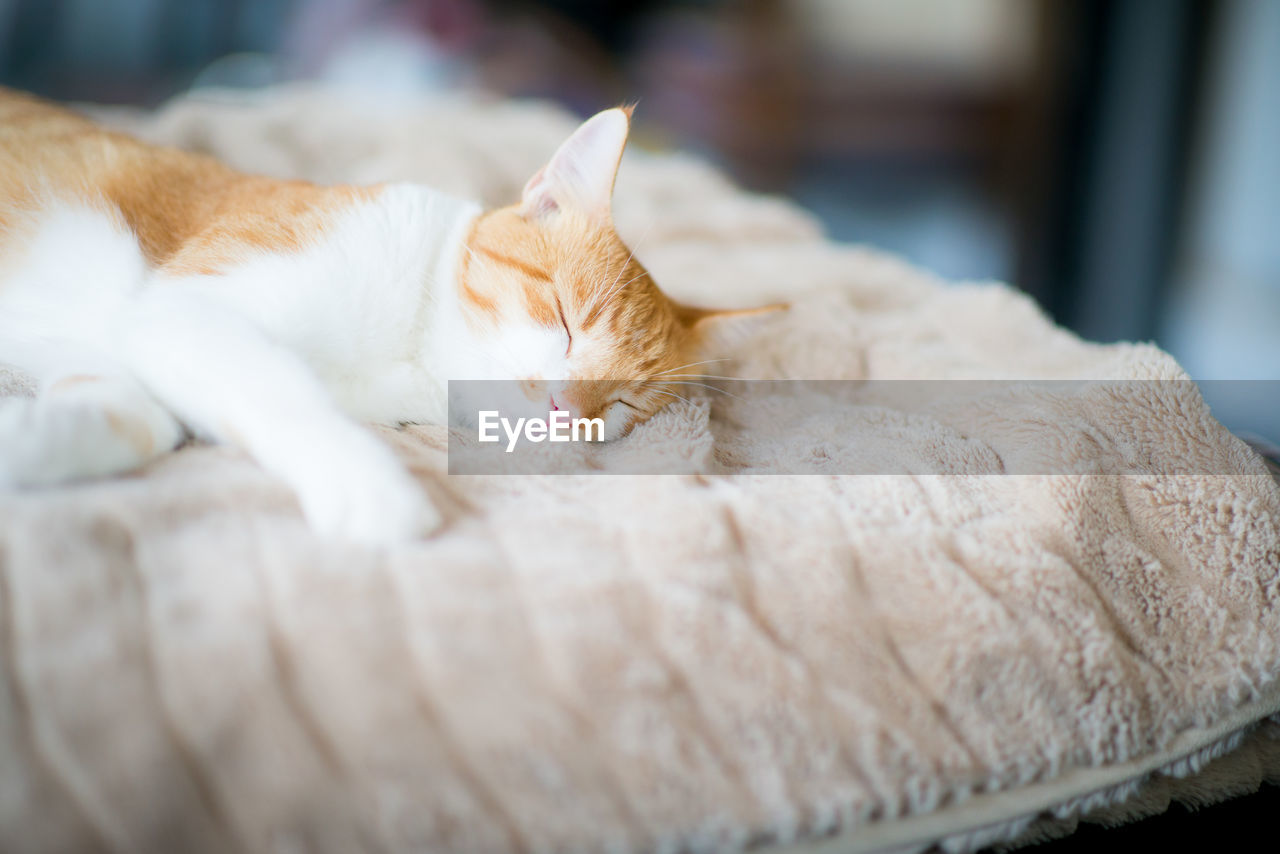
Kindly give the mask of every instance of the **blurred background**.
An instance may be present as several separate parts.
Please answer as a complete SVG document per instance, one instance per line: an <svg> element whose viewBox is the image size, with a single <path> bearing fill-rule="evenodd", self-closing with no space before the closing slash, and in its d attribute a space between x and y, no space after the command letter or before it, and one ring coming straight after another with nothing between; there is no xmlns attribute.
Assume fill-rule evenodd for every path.
<svg viewBox="0 0 1280 854"><path fill-rule="evenodd" d="M367 90L467 89L554 100L583 115L622 101L639 101L637 140L648 148L692 148L717 161L748 189L791 196L820 216L835 239L875 244L952 279L1004 279L1032 294L1055 319L1092 339L1151 339L1173 352L1196 379L1280 379L1280 0L526 0L0 0L0 82L61 99L152 105L194 86L253 87L313 78ZM1205 388L1217 415L1234 428L1280 435L1280 400L1263 383L1217 383Z"/></svg>

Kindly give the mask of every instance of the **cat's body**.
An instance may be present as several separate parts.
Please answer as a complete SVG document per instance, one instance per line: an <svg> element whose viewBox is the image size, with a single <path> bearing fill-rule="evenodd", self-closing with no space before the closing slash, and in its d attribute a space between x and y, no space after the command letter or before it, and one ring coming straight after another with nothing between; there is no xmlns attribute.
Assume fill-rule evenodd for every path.
<svg viewBox="0 0 1280 854"><path fill-rule="evenodd" d="M242 175L205 156L145 144L33 99L0 90L0 361L26 369L42 382L37 399L0 402L0 486L31 486L128 471L177 446L186 433L239 445L292 486L311 525L322 532L370 542L393 542L432 530L439 518L386 446L353 422L444 422L449 379L519 379L535 406L605 419L607 437L618 437L673 398L710 313L681 307L664 297L613 232L608 205L629 122L624 110L606 111L583 125L530 182L519 205L485 213L475 204L412 184L333 188Z"/></svg>

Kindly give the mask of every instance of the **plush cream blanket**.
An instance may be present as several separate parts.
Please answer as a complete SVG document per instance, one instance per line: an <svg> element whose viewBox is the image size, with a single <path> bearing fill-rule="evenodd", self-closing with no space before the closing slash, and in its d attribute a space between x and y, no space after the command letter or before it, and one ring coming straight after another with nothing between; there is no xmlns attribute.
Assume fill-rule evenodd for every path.
<svg viewBox="0 0 1280 854"><path fill-rule="evenodd" d="M0 499L0 851L668 851L799 845L854 851L948 840L956 850L1021 833L1042 810L1058 807L1033 833L1069 827L1079 809L1120 802L1157 810L1178 787L1152 772L1185 773L1237 743L1252 723L1279 709L1280 492L1252 453L1217 424L1189 383L1147 397L1039 386L1011 405L841 403L803 429L757 435L733 430L733 400L699 397L670 408L617 447L665 447L686 466L683 476L445 476L444 427L383 431L447 513L447 529L429 541L387 553L337 545L310 536L289 493L233 449L192 446L132 477ZM891 257L824 241L812 219L783 202L743 195L699 162L631 152L618 183L616 220L664 288L695 303L793 303L732 349L734 376L807 379L1084 378L1172 380L1184 375L1153 346L1091 346L1050 325L1027 300L1001 285L945 285ZM506 203L572 125L544 106L443 100L373 104L307 91L254 98L185 99L152 116L112 118L150 139L211 151L243 169L329 181L418 180ZM1256 730L1251 753L1188 797L1249 786L1280 767L1266 730ZM853 475L866 448L918 475ZM1019 448L1062 475L999 475ZM1020 441L1027 424L1052 427L1054 443Z"/></svg>

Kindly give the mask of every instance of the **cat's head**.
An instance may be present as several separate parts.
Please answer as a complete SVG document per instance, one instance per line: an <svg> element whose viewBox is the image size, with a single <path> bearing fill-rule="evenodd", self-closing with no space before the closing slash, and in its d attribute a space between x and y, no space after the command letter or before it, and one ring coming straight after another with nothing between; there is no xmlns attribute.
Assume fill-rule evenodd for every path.
<svg viewBox="0 0 1280 854"><path fill-rule="evenodd" d="M469 236L460 263L458 283L463 315L482 351L472 355L485 363L483 376L515 380L533 412L567 409L573 417L604 418L606 439L622 436L670 402L689 396L709 360L708 347L725 318L762 311L713 311L680 305L665 295L613 229L610 203L616 174L629 131L630 109L605 110L583 123L529 181L518 204L481 215Z"/></svg>

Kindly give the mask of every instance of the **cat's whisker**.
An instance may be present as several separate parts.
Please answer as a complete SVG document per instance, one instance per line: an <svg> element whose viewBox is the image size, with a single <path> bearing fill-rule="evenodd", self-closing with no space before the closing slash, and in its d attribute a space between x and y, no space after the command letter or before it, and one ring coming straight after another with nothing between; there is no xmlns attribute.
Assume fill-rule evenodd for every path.
<svg viewBox="0 0 1280 854"><path fill-rule="evenodd" d="M618 282L635 256L636 251L651 232L658 220L653 219L641 237L635 244L613 280L605 287L596 287L595 306L587 319L587 323L594 323L596 319L609 303L610 299L623 290L628 285L645 275L644 272L619 286ZM611 264L607 261L605 274L598 282L608 281L608 274Z"/></svg>
<svg viewBox="0 0 1280 854"><path fill-rule="evenodd" d="M616 288L606 296L604 301L606 301L616 294L620 292L635 281L647 275L647 272L643 272L629 280Z"/></svg>
<svg viewBox="0 0 1280 854"><path fill-rule="evenodd" d="M696 386L720 393L739 401L744 400L741 397L725 390L705 383L686 381L668 381L664 380L664 382L670 382L677 385Z"/></svg>
<svg viewBox="0 0 1280 854"><path fill-rule="evenodd" d="M682 379L705 380L719 380L749 382L763 382L768 381L763 379L746 377L704 374L698 373L692 374L677 374L662 377L662 379Z"/></svg>
<svg viewBox="0 0 1280 854"><path fill-rule="evenodd" d="M637 388L640 393L651 393L667 394L677 396L673 391L660 387L661 380L643 380L639 382Z"/></svg>
<svg viewBox="0 0 1280 854"><path fill-rule="evenodd" d="M669 380L664 378L647 381L641 384L641 388L660 393L675 394L668 390L654 387L658 383L674 385L695 386L719 393L739 401L744 400L740 396L708 384L699 382L676 380Z"/></svg>
<svg viewBox="0 0 1280 854"><path fill-rule="evenodd" d="M597 301L602 305L607 304L610 299L618 293L625 289L630 284L647 274L645 271L616 287L614 287L603 297ZM617 279L614 280L616 284Z"/></svg>
<svg viewBox="0 0 1280 854"><path fill-rule="evenodd" d="M614 280L610 283L606 298L613 295L615 287L623 274L633 259L639 247L640 247L656 225L657 221L655 217L650 223L640 238L636 241ZM602 298L601 302L606 301Z"/></svg>
<svg viewBox="0 0 1280 854"><path fill-rule="evenodd" d="M621 285L613 289L602 298L598 299L596 307L592 313L591 320L594 321L596 315L608 304L610 299L633 282L647 274L647 270Z"/></svg>
<svg viewBox="0 0 1280 854"><path fill-rule="evenodd" d="M660 372L654 376L661 376L674 373L676 371L701 365L719 362L732 361L726 357L719 359L712 359L689 363L674 367L666 371Z"/></svg>
<svg viewBox="0 0 1280 854"><path fill-rule="evenodd" d="M667 395L683 402L692 404L692 401L680 395L670 391L658 389L650 389L649 391L654 393Z"/></svg>

